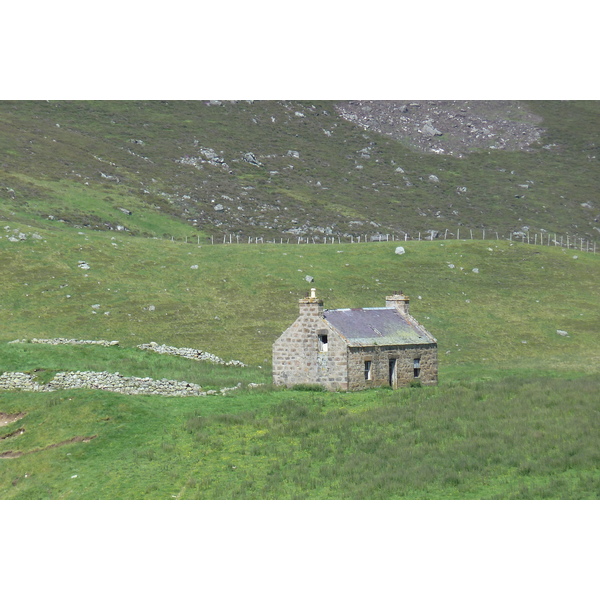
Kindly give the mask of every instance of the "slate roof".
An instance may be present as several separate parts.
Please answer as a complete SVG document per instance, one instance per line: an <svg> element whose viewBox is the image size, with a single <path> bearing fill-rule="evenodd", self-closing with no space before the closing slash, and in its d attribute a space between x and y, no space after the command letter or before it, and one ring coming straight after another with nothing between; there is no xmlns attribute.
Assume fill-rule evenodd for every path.
<svg viewBox="0 0 600 600"><path fill-rule="evenodd" d="M411 315L402 315L394 308L387 308L364 308L324 310L323 317L345 337L351 346L396 345L431 343L436 343L435 338L429 334Z"/></svg>

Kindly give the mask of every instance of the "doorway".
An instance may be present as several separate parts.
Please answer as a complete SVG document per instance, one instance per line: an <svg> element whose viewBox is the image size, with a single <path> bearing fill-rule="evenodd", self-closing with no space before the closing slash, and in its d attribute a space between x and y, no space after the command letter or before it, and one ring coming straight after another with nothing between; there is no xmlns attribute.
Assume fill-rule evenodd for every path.
<svg viewBox="0 0 600 600"><path fill-rule="evenodd" d="M397 380L397 376L396 372L397 368L397 359L393 358L394 359L389 359L389 377L388 381L390 386L394 389L396 388Z"/></svg>

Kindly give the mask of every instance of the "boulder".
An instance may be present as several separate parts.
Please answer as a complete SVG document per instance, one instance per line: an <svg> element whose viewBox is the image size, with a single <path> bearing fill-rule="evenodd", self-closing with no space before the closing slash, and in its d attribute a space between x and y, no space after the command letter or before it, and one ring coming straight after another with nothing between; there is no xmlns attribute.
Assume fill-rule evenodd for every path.
<svg viewBox="0 0 600 600"><path fill-rule="evenodd" d="M243 155L243 160L247 162L256 166L262 166L260 162L256 159L255 155L251 152L248 152Z"/></svg>
<svg viewBox="0 0 600 600"><path fill-rule="evenodd" d="M430 122L424 124L421 130L424 135L431 136L441 136L443 132L441 132L435 128Z"/></svg>

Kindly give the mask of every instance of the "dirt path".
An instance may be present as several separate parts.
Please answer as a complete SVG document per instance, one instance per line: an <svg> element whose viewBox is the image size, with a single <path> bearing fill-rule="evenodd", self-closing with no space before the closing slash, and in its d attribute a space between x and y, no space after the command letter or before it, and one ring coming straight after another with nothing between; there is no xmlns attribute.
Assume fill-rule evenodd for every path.
<svg viewBox="0 0 600 600"><path fill-rule="evenodd" d="M24 412L12 414L4 413L0 412L0 427L8 425L17 421L21 419L26 416L26 413Z"/></svg>

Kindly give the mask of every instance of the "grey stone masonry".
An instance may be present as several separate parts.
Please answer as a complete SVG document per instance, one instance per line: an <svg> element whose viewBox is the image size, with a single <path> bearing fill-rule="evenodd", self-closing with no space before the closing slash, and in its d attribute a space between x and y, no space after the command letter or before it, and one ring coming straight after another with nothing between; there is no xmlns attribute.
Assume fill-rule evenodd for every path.
<svg viewBox="0 0 600 600"><path fill-rule="evenodd" d="M203 390L200 385L184 381L166 380L168 379L155 380L151 378L127 377L123 376L118 373L100 372L77 372L58 372L48 384L39 384L33 375L19 372L7 372L0 374L0 391L15 391L13 390L40 392L50 392L59 390L80 389L95 389L109 391L129 395L155 395L171 397L198 396L204 396L222 394L241 388L241 383L234 387L217 390Z"/></svg>
<svg viewBox="0 0 600 600"><path fill-rule="evenodd" d="M363 347L350 349L348 373L349 382L348 389L353 390L389 385L394 388L406 386L418 381L423 385L437 385L437 347L433 344L427 345L422 345L387 347ZM371 364L370 369L370 379L367 379L365 364L368 360ZM418 363L418 372L415 374L415 359Z"/></svg>
<svg viewBox="0 0 600 600"><path fill-rule="evenodd" d="M316 383L328 388L346 389L345 377L346 371L346 344L323 318L323 302L313 295L299 301L299 317L282 335L273 345L273 380L276 385L291 386L304 383Z"/></svg>
<svg viewBox="0 0 600 600"><path fill-rule="evenodd" d="M323 301L318 299L313 287L309 297L299 300L299 316L273 344L273 384L290 387L299 384L318 384L329 390L351 391L387 385L394 388L409 385L415 381L427 386L437 384L437 341L408 313L409 299L400 292L386 298L386 307L382 309L341 309L337 311L323 311ZM376 328L384 325L388 328L384 333ZM371 337L366 337L365 327Z"/></svg>

